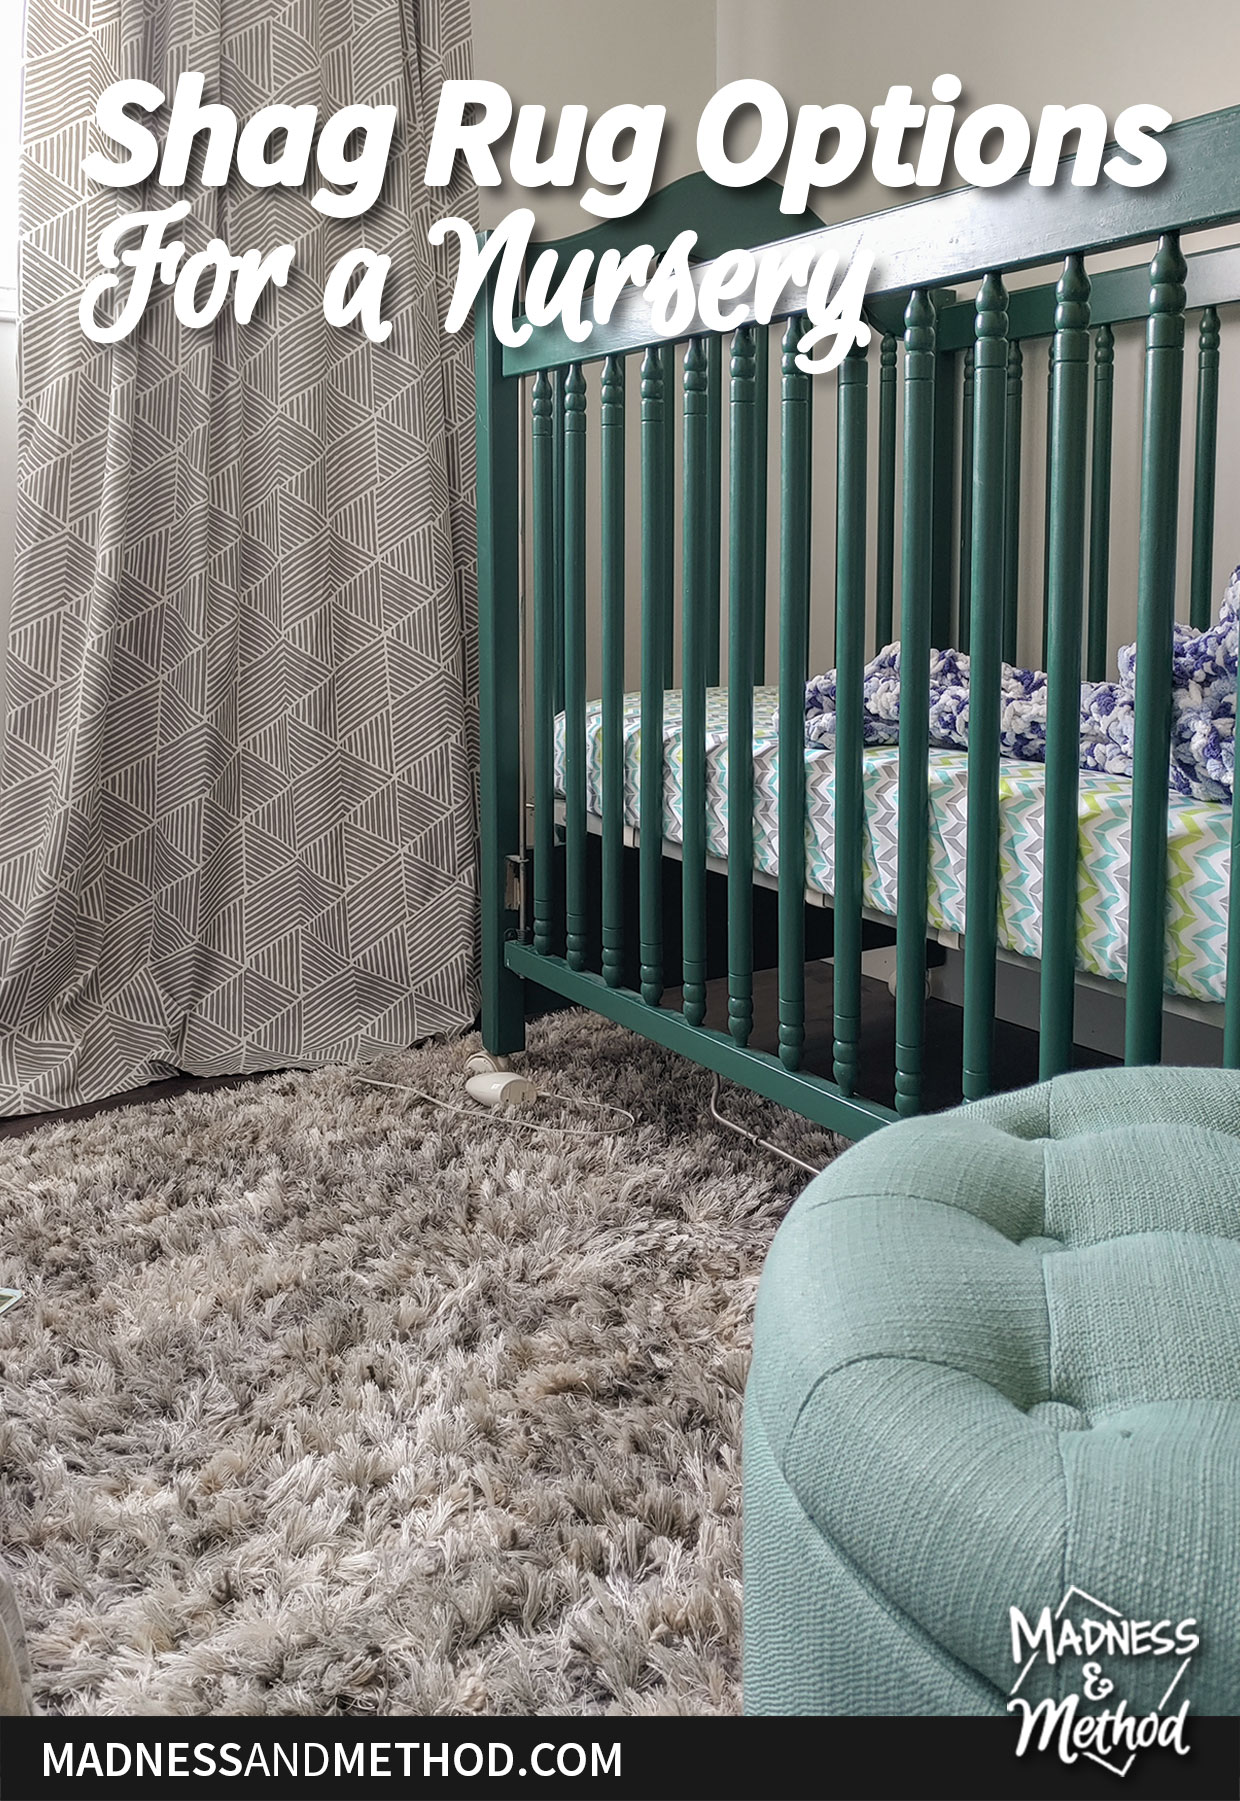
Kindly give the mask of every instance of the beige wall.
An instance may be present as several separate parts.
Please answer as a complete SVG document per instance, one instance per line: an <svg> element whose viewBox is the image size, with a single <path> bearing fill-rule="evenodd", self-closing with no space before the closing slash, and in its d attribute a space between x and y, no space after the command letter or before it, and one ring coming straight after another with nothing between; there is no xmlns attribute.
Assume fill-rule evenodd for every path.
<svg viewBox="0 0 1240 1801"><path fill-rule="evenodd" d="M621 8L612 0L472 0L475 76L506 86L516 106L524 102L546 106L549 136L560 107L571 102L588 105L591 119L611 106L623 103L662 104L668 109L656 187L696 169L695 122L715 88L715 0L627 0ZM530 193L510 186L481 190L483 226L495 225L515 204L534 207L540 237L556 236L597 225L597 218L579 207L574 196L591 184L587 175L573 191L549 187Z"/></svg>
<svg viewBox="0 0 1240 1801"><path fill-rule="evenodd" d="M1035 10L995 5L993 0L946 0L931 9L921 0L880 0L847 24L839 8L811 0L717 0L717 73L720 84L745 76L769 80L790 105L844 101L867 113L895 82L908 84L923 103L937 74L951 71L964 82L960 111L996 101L1014 105L1034 121L1044 104L1088 101L1102 107L1110 117L1129 104L1154 101L1181 119L1240 102L1240 9L1235 0L1203 0L1189 8L1169 9L1164 0L1041 0ZM822 216L851 217L903 198L866 176L825 194Z"/></svg>
<svg viewBox="0 0 1240 1801"><path fill-rule="evenodd" d="M717 76L720 84L748 75L772 82L790 106L844 101L867 113L894 83L908 83L923 103L937 74L953 72L965 83L960 109L1001 101L1016 106L1034 122L1045 104L1090 101L1114 116L1138 101L1161 104L1179 120L1240 102L1240 7L1235 0L1211 0L1171 14L1161 0L1113 0L1105 6L1073 0L1044 0L1034 15L979 0L950 0L928 12L921 0L887 0L870 8L856 29L843 29L839 10L815 0L766 0L759 13L749 0L717 0ZM1112 643L1135 636L1136 504L1139 468L1141 360L1139 328L1121 331L1117 350L1112 568ZM1036 344L1027 357L1023 439L1025 532L1022 661L1040 661L1041 515L1044 474L1045 344ZM1240 478L1240 317L1224 314L1220 407L1218 516L1215 537L1215 591L1240 558L1240 532L1228 501ZM915 190L892 191L877 183L867 169L850 183L822 192L812 203L824 221L850 217L907 200ZM818 476L822 484L831 480L830 377L819 384ZM820 591L829 592L833 548L829 507L819 510L815 568ZM1186 361L1185 446L1191 445L1195 320L1190 318L1190 345ZM1187 505L1182 515L1181 598L1177 616L1187 617ZM820 614L814 649L819 663L831 654ZM1129 263L1149 252L1135 249L1110 260ZM1183 491L1188 498L1192 468L1186 459Z"/></svg>

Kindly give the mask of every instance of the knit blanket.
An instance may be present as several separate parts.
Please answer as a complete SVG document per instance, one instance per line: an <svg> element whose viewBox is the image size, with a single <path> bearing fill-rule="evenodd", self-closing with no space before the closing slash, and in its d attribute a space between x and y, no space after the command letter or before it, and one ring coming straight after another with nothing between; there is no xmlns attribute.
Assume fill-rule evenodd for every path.
<svg viewBox="0 0 1240 1801"><path fill-rule="evenodd" d="M1216 623L1202 631L1175 624L1171 660L1173 710L1169 775L1170 792L1197 800L1232 801L1238 658L1240 654L1240 566L1229 579ZM1080 768L1111 775L1132 776L1134 747L1136 644L1122 647L1118 653L1118 682L1080 683ZM1000 743L1003 757L1046 761L1047 676L1044 672L1002 665ZM930 651L930 740L935 747L967 747L969 711L969 657L955 649ZM895 744L898 740L901 670L900 643L887 644L866 666L863 687L863 734L866 745ZM836 721L836 670L810 679L806 688L806 740L812 746L833 747Z"/></svg>

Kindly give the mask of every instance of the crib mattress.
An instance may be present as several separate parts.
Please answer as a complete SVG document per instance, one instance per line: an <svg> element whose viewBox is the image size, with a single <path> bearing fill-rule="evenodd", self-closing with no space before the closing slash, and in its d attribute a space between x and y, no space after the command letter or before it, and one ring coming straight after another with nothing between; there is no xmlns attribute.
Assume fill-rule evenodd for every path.
<svg viewBox="0 0 1240 1801"><path fill-rule="evenodd" d="M1167 991L1207 1003L1224 999L1231 808L1168 796ZM1077 966L1098 977L1126 978L1131 781L1084 771L1080 772ZM1045 768L1041 763L1002 759L1000 766L1000 943L1005 949L1034 958L1041 956L1042 844ZM964 750L932 749L929 755L930 808L928 918L935 929L964 932L968 758ZM894 916L897 896L898 749L885 745L864 751L865 832L863 890L867 907ZM777 688L765 685L754 690L754 864L765 875L778 877ZM834 751L806 746L806 885L828 898L834 891ZM727 689L707 690L707 839L710 855L727 858ZM664 838L682 842L683 800L682 696L669 690L664 701L663 748ZM641 753L640 695L624 696L625 823L638 827ZM601 814L601 702L587 705L587 803L591 813ZM564 715L555 725L556 792L564 793Z"/></svg>

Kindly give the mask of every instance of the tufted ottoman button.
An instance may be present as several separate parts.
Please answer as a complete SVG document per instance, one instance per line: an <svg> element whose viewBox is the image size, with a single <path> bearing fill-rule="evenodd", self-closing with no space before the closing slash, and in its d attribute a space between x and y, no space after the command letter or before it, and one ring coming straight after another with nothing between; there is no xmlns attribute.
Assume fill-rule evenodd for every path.
<svg viewBox="0 0 1240 1801"><path fill-rule="evenodd" d="M1197 1714L1240 1714L1240 1073L1136 1068L1077 1073L1031 1089L884 1128L839 1157L798 1199L776 1236L760 1284L744 1420L744 1675L746 1711L851 1715L1003 1713L1013 1681L1011 1609L1033 1622L1074 1588L1126 1621L1198 1621L1201 1638L1182 1686ZM1152 1681L1156 1701L1175 1673L1153 1658L1124 1654L1125 1667L1107 1666L1133 1707ZM1020 1690L1030 1701L1071 1688L1069 1670L1041 1659Z"/></svg>
<svg viewBox="0 0 1240 1801"><path fill-rule="evenodd" d="M1055 1431L1074 1431L1089 1430L1090 1422L1081 1410L1065 1402L1051 1400L1036 1404L1029 1412L1029 1420Z"/></svg>

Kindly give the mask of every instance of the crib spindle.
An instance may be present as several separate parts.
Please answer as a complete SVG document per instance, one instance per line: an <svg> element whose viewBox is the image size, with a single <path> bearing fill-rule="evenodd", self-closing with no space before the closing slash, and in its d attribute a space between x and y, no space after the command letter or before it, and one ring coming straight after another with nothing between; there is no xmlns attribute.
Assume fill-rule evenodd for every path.
<svg viewBox="0 0 1240 1801"><path fill-rule="evenodd" d="M552 376L553 398L554 588L554 704L558 713L565 705L564 616L564 567L563 562L565 517L564 512L565 478L564 456L565 446L565 383L567 371L559 368Z"/></svg>
<svg viewBox="0 0 1240 1801"><path fill-rule="evenodd" d="M643 1000L652 1007L660 1003L663 986L662 903L664 678L666 646L666 614L670 610L666 584L666 462L665 395L663 360L657 348L644 353L641 370L642 570L642 638L639 813L640 822L639 896L640 983Z"/></svg>
<svg viewBox="0 0 1240 1801"><path fill-rule="evenodd" d="M1043 1080L1071 1068L1074 1022L1079 816L1080 686L1084 589L1085 487L1089 385L1089 282L1081 256L1069 255L1057 288L1048 443L1050 447L1046 584L1048 693L1039 1056Z"/></svg>
<svg viewBox="0 0 1240 1801"><path fill-rule="evenodd" d="M1113 395L1114 383L1114 334L1109 324L1100 325L1095 336L1089 523L1089 583L1086 669L1089 681L1105 681L1107 668Z"/></svg>
<svg viewBox="0 0 1240 1801"><path fill-rule="evenodd" d="M1200 319L1196 405L1193 526L1190 599L1190 623L1201 631L1210 625L1213 613L1213 559L1217 434L1220 327L1217 310L1212 306L1205 308Z"/></svg>
<svg viewBox="0 0 1240 1801"><path fill-rule="evenodd" d="M920 1112L924 1038L927 906L928 823L929 664L931 620L936 318L932 299L924 289L913 290L905 315L904 435L900 709L895 1082L896 1110L902 1117Z"/></svg>
<svg viewBox="0 0 1240 1801"><path fill-rule="evenodd" d="M1165 941L1166 847L1171 700L1170 665L1174 612L1186 268L1176 232L1161 237L1150 267L1151 287L1145 357L1145 391L1141 482L1137 652L1125 1058L1128 1064L1156 1063L1161 1051Z"/></svg>
<svg viewBox="0 0 1240 1801"><path fill-rule="evenodd" d="M663 500L663 548L664 556L663 589L665 597L663 655L663 685L665 689L675 686L674 626L675 556L674 529L675 505L675 416L676 366L675 345L668 343L659 347L663 379L665 440L663 456L664 491Z"/></svg>
<svg viewBox="0 0 1240 1801"><path fill-rule="evenodd" d="M955 643L961 651L968 652L970 641L973 484L974 403L974 352L971 344L963 353L963 391L960 466L961 470L957 629Z"/></svg>
<svg viewBox="0 0 1240 1801"><path fill-rule="evenodd" d="M837 697L834 790L835 815L833 1076L843 1095L852 1096L856 1090L861 1030L861 987L864 815L863 774L863 689L866 588L866 524L868 367L863 348L855 345L840 366L837 403L836 647Z"/></svg>
<svg viewBox="0 0 1240 1801"><path fill-rule="evenodd" d="M1053 334L1048 342L1045 426L1045 465L1043 523L1043 580L1040 659L1039 668L1045 672L1048 668L1050 598L1051 528L1053 465L1053 416L1055 384L1056 341Z"/></svg>
<svg viewBox="0 0 1240 1801"><path fill-rule="evenodd" d="M604 362L601 377L601 419L600 442L601 480L602 747L602 972L608 987L622 986L624 945L623 871L624 800L625 789L623 704L625 655L625 425L626 365L623 356L609 356Z"/></svg>
<svg viewBox="0 0 1240 1801"><path fill-rule="evenodd" d="M786 1068L796 1070L800 1065L804 1037L805 847L805 699L810 591L812 379L796 368L797 347L806 321L794 317L788 321L782 345L780 561L780 667L778 773L778 840L779 874L778 927L779 1057Z"/></svg>
<svg viewBox="0 0 1240 1801"><path fill-rule="evenodd" d="M743 1047L748 1043L752 1026L753 760L752 725L753 716L754 590L754 506L757 444L756 393L756 335L753 326L741 326L732 338L731 375L728 713L728 766L727 770L729 1029L734 1042Z"/></svg>
<svg viewBox="0 0 1240 1801"><path fill-rule="evenodd" d="M769 334L766 326L755 326L755 432L752 559L751 591L753 598L753 680L757 685L765 682L766 658L766 605L769 427Z"/></svg>
<svg viewBox="0 0 1240 1801"><path fill-rule="evenodd" d="M876 593L875 650L880 649L893 639L894 602L895 490L897 431L897 344L894 334L884 334L880 347L879 418L876 525Z"/></svg>
<svg viewBox="0 0 1240 1801"><path fill-rule="evenodd" d="M931 542L931 643L940 649L952 643L953 597L952 592L953 522L956 440L955 394L956 358L954 353L940 350L936 352L934 385L935 397Z"/></svg>
<svg viewBox="0 0 1240 1801"><path fill-rule="evenodd" d="M706 650L706 681L708 686L717 686L720 679L720 660L722 593L722 436L723 401L722 339L717 333L707 337L708 471L709 525L707 544L708 568L708 608Z"/></svg>
<svg viewBox="0 0 1240 1801"><path fill-rule="evenodd" d="M1004 586L1004 609L1002 643L1002 658L1011 665L1017 661L1018 632L1021 453L1023 356L1019 341L1011 339L1008 346L1007 385L1007 415L1005 439Z"/></svg>
<svg viewBox="0 0 1240 1801"><path fill-rule="evenodd" d="M962 1088L965 1100L980 1099L991 1091L996 979L999 807L1000 679L1005 589L1004 538L1008 352L1007 294L999 274L988 273L976 299L972 500L970 686Z"/></svg>
<svg viewBox="0 0 1240 1801"><path fill-rule="evenodd" d="M586 385L580 364L570 366L565 383L564 497L565 715L566 872L566 961L574 971L585 968L588 892L586 861L587 839L586 759L586 561L585 538L586 488Z"/></svg>
<svg viewBox="0 0 1240 1801"><path fill-rule="evenodd" d="M706 856L705 697L711 597L711 422L709 406L709 353L705 339L696 336L688 345L684 359L683 522L683 784L683 1012L690 1025L701 1025L706 1012L706 977L705 860Z"/></svg>
<svg viewBox="0 0 1240 1801"><path fill-rule="evenodd" d="M555 405L552 383L546 371L539 371L533 382L531 437L534 614L534 815L533 838L533 946L539 955L552 954L555 928L554 859L554 736L557 690L557 583Z"/></svg>

